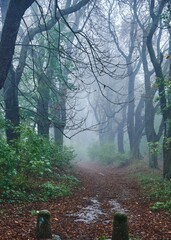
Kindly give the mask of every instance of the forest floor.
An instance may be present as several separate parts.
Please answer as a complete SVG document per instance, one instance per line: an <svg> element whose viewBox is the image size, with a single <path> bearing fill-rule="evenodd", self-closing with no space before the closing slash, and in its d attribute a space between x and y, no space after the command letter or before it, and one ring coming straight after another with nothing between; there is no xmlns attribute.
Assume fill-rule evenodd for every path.
<svg viewBox="0 0 171 240"><path fill-rule="evenodd" d="M0 204L0 239L3 240L33 240L35 231L36 217L31 214L31 211L35 210L48 209L52 215L52 232L55 234L60 236L62 240L94 240L103 236L111 238L112 230L112 219L113 213L117 211L124 212L128 215L130 235L142 240L171 240L171 215L162 211L155 212L151 212L149 207L152 203L144 191L139 185L133 173L130 177L129 167L119 168L111 166L104 166L93 163L80 163L75 166L74 170L75 174L81 183L74 191L73 195L53 201L38 203L16 204Z"/></svg>

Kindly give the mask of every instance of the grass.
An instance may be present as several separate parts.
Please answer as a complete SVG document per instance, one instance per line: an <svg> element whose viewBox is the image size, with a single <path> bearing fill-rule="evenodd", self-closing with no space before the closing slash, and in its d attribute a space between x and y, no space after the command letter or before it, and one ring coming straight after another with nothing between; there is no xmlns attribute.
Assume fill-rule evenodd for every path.
<svg viewBox="0 0 171 240"><path fill-rule="evenodd" d="M171 181L165 180L162 177L162 172L161 170L151 169L148 168L147 164L142 162L142 163L134 165L131 167L130 172L133 172L137 177L142 187L143 187L150 198L154 203L151 207L150 206L151 211L157 211L160 209L162 209L168 212L171 212Z"/></svg>

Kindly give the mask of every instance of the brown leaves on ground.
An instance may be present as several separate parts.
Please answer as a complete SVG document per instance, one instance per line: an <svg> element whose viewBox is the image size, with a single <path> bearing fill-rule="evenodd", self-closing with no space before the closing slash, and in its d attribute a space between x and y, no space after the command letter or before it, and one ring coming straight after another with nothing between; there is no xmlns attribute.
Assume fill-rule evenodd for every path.
<svg viewBox="0 0 171 240"><path fill-rule="evenodd" d="M124 211L127 213L129 222L129 231L131 236L138 237L142 240L171 240L171 216L168 214L162 211L154 213L150 211L149 207L151 203L149 199L140 187L135 179L129 177L127 168L120 169L109 166L102 166L90 163L81 163L75 167L76 176L80 179L81 185L76 188L73 195L62 199L46 203L14 204L1 204L0 215L0 240L8 240L12 239L17 240L31 240L35 239L34 234L35 233L36 217L31 215L31 211L34 210L48 209L52 215L52 232L55 234L60 235L63 240L94 240L101 236L105 236L111 239L112 229L112 216L115 211ZM87 212L90 222L82 222L78 215L83 218L83 210L92 211L93 207L97 213L97 218L93 220L91 214Z"/></svg>

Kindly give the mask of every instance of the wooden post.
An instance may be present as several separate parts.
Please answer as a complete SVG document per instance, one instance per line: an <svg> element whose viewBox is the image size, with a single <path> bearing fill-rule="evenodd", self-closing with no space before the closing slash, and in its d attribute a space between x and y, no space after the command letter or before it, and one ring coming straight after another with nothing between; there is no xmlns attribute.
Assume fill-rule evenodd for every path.
<svg viewBox="0 0 171 240"><path fill-rule="evenodd" d="M50 221L51 215L49 211L47 210L42 210L38 212L37 220L36 233L36 238L39 239L52 239L51 225Z"/></svg>
<svg viewBox="0 0 171 240"><path fill-rule="evenodd" d="M128 223L127 219L127 215L123 213L115 213L114 216L113 225L112 240L129 240Z"/></svg>

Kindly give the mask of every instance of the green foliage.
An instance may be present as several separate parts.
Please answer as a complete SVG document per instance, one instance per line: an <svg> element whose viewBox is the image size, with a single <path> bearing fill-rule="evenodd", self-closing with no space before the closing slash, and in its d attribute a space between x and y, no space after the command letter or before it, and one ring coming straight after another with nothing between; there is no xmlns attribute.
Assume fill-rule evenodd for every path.
<svg viewBox="0 0 171 240"><path fill-rule="evenodd" d="M80 183L80 181L75 177L71 175L65 175L65 174L61 176L60 179L61 180L68 183L69 185L74 186Z"/></svg>
<svg viewBox="0 0 171 240"><path fill-rule="evenodd" d="M160 18L163 25L163 26L161 27L168 28L171 26L169 25L170 21L170 14L171 8L170 10L170 5L168 4L166 8L164 10L162 14L160 14Z"/></svg>
<svg viewBox="0 0 171 240"><path fill-rule="evenodd" d="M150 154L158 154L159 152L159 142L158 141L156 142L148 142L148 146L149 148Z"/></svg>
<svg viewBox="0 0 171 240"><path fill-rule="evenodd" d="M141 240L140 237L135 237L131 236L130 235L129 240Z"/></svg>
<svg viewBox="0 0 171 240"><path fill-rule="evenodd" d="M70 195L71 191L70 193L70 187L62 183L58 185L54 184L56 183L51 182L47 182L42 185L41 186L43 193L43 197L44 195L45 199L60 197Z"/></svg>
<svg viewBox="0 0 171 240"><path fill-rule="evenodd" d="M115 151L114 145L112 144L106 144L102 146L101 146L97 144L93 144L90 148L89 146L88 152L89 156L92 160L96 160L101 162L105 164L114 164L118 166L122 166L123 165L127 162L128 162L128 158L127 154L121 154Z"/></svg>
<svg viewBox="0 0 171 240"><path fill-rule="evenodd" d="M18 144L17 147L20 160L20 171L25 173L27 175L32 175L36 174L36 176L44 176L49 175L51 174L54 167L58 167L58 168L62 169L66 166L68 166L70 162L74 157L74 150L70 148L58 146L53 142L36 134L29 128L23 128L22 131L21 140Z"/></svg>
<svg viewBox="0 0 171 240"><path fill-rule="evenodd" d="M0 113L0 131L2 131L5 127L7 125L6 121L5 121L3 116L1 112Z"/></svg>
<svg viewBox="0 0 171 240"><path fill-rule="evenodd" d="M100 240L106 240L106 237L105 236L101 236L97 239Z"/></svg>
<svg viewBox="0 0 171 240"><path fill-rule="evenodd" d="M162 177L155 173L153 173L153 174L140 177L140 181L141 183L147 191L151 199L152 199L157 202L150 208L152 211L156 211L159 209L164 209L167 211L171 212L171 200L170 202L171 196L171 182L169 181L163 180Z"/></svg>
<svg viewBox="0 0 171 240"><path fill-rule="evenodd" d="M156 202L154 205L150 207L151 211L155 211L154 212L160 209L163 209L169 212L171 212L171 200L164 202Z"/></svg>
<svg viewBox="0 0 171 240"><path fill-rule="evenodd" d="M56 171L58 171L58 177L67 168L70 166L70 162L74 157L74 153L73 149L65 147L58 146L53 142L49 140L39 136L30 129L25 127L21 126L21 141L17 142L11 146L6 144L3 139L0 139L0 191L1 195L0 202L6 201L10 202L29 201L46 200L59 196L64 196L70 194L70 189L77 182L75 178L71 176L66 176L55 178L56 174ZM53 180L59 181L54 183Z"/></svg>
<svg viewBox="0 0 171 240"><path fill-rule="evenodd" d="M16 154L14 150L12 149L6 144L2 141L0 141L0 170L2 173L3 171L5 175L14 175L15 173L15 171L18 159Z"/></svg>
<svg viewBox="0 0 171 240"><path fill-rule="evenodd" d="M171 200L170 202L171 196L171 181L164 180L162 176L162 171L155 169L149 169L147 163L143 162L140 163L133 166L132 165L130 169L133 173L133 177L137 176L138 179L140 183L145 190L150 199L155 203L150 207L151 211L156 211L160 209L164 209L166 211L171 212Z"/></svg>
<svg viewBox="0 0 171 240"><path fill-rule="evenodd" d="M171 147L171 137L164 137L164 148L166 151L170 149Z"/></svg>

